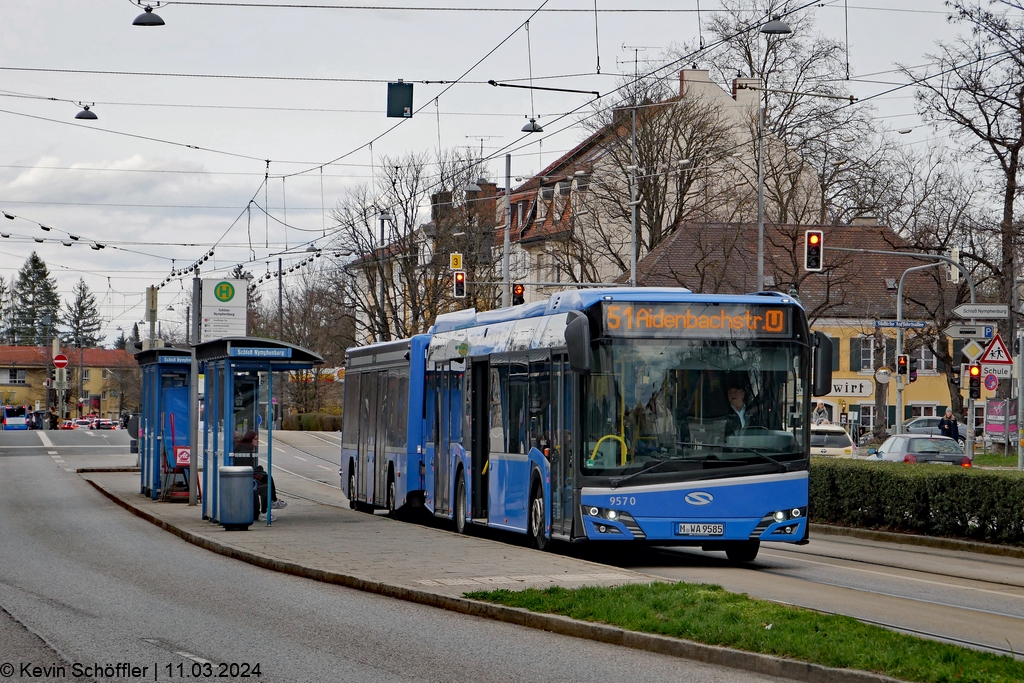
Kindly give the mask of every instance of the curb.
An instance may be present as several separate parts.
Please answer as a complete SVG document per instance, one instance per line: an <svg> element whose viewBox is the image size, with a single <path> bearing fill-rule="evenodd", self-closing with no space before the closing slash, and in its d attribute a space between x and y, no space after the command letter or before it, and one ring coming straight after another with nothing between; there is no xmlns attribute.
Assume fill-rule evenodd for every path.
<svg viewBox="0 0 1024 683"><path fill-rule="evenodd" d="M96 482L85 479L99 492L121 507L185 541L218 554L263 568L459 613L590 640L732 668L809 683L901 683L899 679L863 671L835 668L665 636L636 632L609 625L575 620L568 617L531 612L525 609L492 604L465 598L443 596L425 591L362 578L348 574L311 568L297 563L284 561L259 553L232 548L180 528L134 506Z"/></svg>
<svg viewBox="0 0 1024 683"><path fill-rule="evenodd" d="M991 555L1024 559L1024 548L1012 546L985 543L960 539L926 536L886 531L838 526L816 523L810 523L810 532L815 533L855 537L861 539L920 546L942 549L962 551Z"/></svg>
<svg viewBox="0 0 1024 683"><path fill-rule="evenodd" d="M87 467L75 469L75 472L79 474L88 473L122 473L126 472L131 473L137 473L141 472L141 468L136 466L119 466L117 467Z"/></svg>

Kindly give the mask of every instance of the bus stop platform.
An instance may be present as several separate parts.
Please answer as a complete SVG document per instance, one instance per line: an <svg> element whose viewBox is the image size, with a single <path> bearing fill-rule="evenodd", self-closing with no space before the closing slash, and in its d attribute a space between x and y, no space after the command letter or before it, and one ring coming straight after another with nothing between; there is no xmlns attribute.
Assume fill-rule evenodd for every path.
<svg viewBox="0 0 1024 683"><path fill-rule="evenodd" d="M653 634L633 632L614 626L475 601L462 597L465 592L478 590L613 585L658 581L658 577L547 552L372 515L302 498L289 498L287 510L278 515L272 527L257 523L244 532L227 531L201 519L197 507L160 503L138 493L138 473L116 472L78 472L106 497L128 510L191 543L226 556L269 569L463 613L570 636L578 637L787 679L836 683L900 683L895 679L873 673L829 667Z"/></svg>
<svg viewBox="0 0 1024 683"><path fill-rule="evenodd" d="M653 576L470 535L465 536L419 524L404 522L309 500L288 497L288 509L276 513L272 527L257 523L244 532L234 532L200 519L199 508L158 502L139 494L138 474L115 472L81 472L81 476L114 502L185 540L221 554L275 570L380 593L421 600L400 594L409 590L453 598L473 590L542 588L553 586L611 585L658 580Z"/></svg>

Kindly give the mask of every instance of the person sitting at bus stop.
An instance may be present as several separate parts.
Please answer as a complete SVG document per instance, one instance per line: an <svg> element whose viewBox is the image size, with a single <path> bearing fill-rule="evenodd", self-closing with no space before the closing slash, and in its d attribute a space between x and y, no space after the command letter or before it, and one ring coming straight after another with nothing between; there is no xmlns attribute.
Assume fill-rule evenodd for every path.
<svg viewBox="0 0 1024 683"><path fill-rule="evenodd" d="M269 479L270 499L272 509L281 509L287 506L286 502L277 498L276 491L276 487L272 478L268 476L266 471L262 465L257 465L254 470L253 474L254 480L255 509L259 510L261 514L267 513L267 495L268 481Z"/></svg>
<svg viewBox="0 0 1024 683"><path fill-rule="evenodd" d="M747 400L747 387L740 377L732 376L725 381L726 397L729 404L729 410L726 420L724 435L726 439L736 434L742 430L760 425L759 414L755 407L749 404Z"/></svg>
<svg viewBox="0 0 1024 683"><path fill-rule="evenodd" d="M240 437L236 439L234 446L234 453L258 453L258 433L253 430L248 430Z"/></svg>
<svg viewBox="0 0 1024 683"><path fill-rule="evenodd" d="M960 437L959 433L958 424L951 409L947 408L944 416L938 424L938 428L940 435L951 438L955 441L958 441Z"/></svg>

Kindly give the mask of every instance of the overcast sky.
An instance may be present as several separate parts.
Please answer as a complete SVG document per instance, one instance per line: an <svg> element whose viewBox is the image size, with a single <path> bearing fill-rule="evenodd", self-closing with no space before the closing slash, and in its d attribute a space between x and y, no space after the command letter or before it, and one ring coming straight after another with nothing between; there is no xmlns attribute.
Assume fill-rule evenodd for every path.
<svg viewBox="0 0 1024 683"><path fill-rule="evenodd" d="M496 0L486 3L457 0L222 0L222 4L391 5L402 10L323 9L222 6L207 2L174 3L156 10L167 25L149 29L130 25L140 11L130 0L1 0L0 11L0 209L17 218L0 223L0 276L9 281L34 249L46 260L64 297L82 276L101 301L108 343L143 317L144 287L161 282L175 268L189 265L216 244L215 258L203 267L214 278L241 261L259 277L288 245L285 265L305 258L305 247L331 225L325 214L352 184L369 182L373 170L368 142L377 137L371 156L396 155L467 145L499 156L488 168L502 185L504 146L513 152L513 175L529 176L583 139L585 131L558 115L588 103L587 95L535 92L534 101L545 134L526 136L519 132L531 110L529 91L490 87L487 83L528 77L527 32L517 29L544 0ZM697 0L597 0L600 75L596 75L594 0L550 0L544 8L586 10L581 12L540 12L529 22L533 77L585 74L538 84L608 93L620 73L633 73L633 46L644 46L639 58L656 59L663 49L698 39ZM893 64L923 65L937 40L952 40L962 28L948 23L941 0L847 0L807 8L822 34L849 43L853 93L863 99L902 81ZM870 102L881 127L915 129L899 141L922 146L935 136L916 117L910 88ZM399 120L385 118L386 80L414 81L416 116L385 134ZM172 312L162 310L179 300L184 288L176 280L161 290L160 303L165 324L182 324L183 306ZM247 206L252 197L274 215L299 229L287 230ZM520 11L417 11L409 8L516 8ZM92 105L98 121L77 122L78 102ZM199 78L203 75L276 76L292 80ZM481 60L459 85L424 84L419 81L454 81ZM700 7L704 20L719 3L705 0ZM687 11L613 13L615 8ZM268 159L271 180L261 189ZM67 248L68 233L81 237ZM134 75L144 72L187 76ZM283 180L282 174L309 171Z"/></svg>

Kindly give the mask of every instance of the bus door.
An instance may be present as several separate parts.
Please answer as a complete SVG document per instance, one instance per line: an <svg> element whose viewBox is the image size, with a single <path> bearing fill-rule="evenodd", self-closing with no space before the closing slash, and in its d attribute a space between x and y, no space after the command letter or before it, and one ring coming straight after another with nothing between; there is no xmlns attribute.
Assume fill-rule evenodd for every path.
<svg viewBox="0 0 1024 683"><path fill-rule="evenodd" d="M469 428L471 432L471 488L472 492L471 513L474 520L485 520L487 516L487 502L488 498L487 481L487 465L489 456L490 422L490 367L487 359L472 362L471 379L472 384Z"/></svg>
<svg viewBox="0 0 1024 683"><path fill-rule="evenodd" d="M373 466L377 444L377 391L378 381L376 372L363 373L360 385L360 426L357 471L357 500L366 501L371 500L372 476L368 474L373 471Z"/></svg>
<svg viewBox="0 0 1024 683"><path fill-rule="evenodd" d="M440 437L438 446L435 450L435 514L447 515L451 508L451 455L452 445L462 441L461 430L461 420L463 401L463 379L465 367L465 361L453 361L446 364L441 373L438 407L440 422Z"/></svg>
<svg viewBox="0 0 1024 683"><path fill-rule="evenodd" d="M374 483L372 497L373 505L386 506L387 470L388 465L386 451L387 442L386 433L389 417L387 413L394 398L389 394L389 373L385 371L377 372L378 384L377 397L375 403L377 415L376 432L376 446L374 452Z"/></svg>
<svg viewBox="0 0 1024 683"><path fill-rule="evenodd" d="M552 360L552 401L553 445L550 462L552 479L551 484L551 533L567 536L571 534L573 514L575 507L573 492L574 444L573 413L575 405L574 394L574 376L569 367L567 357L563 355L555 355Z"/></svg>

